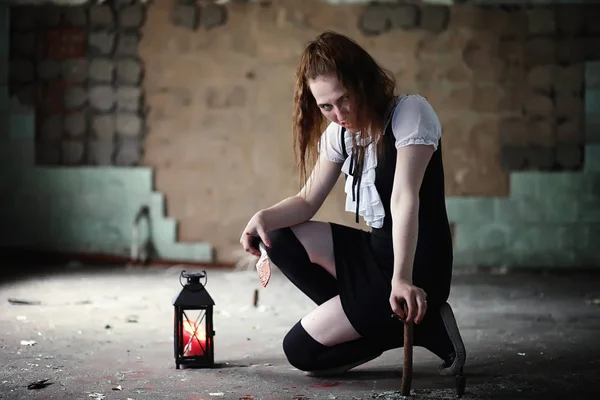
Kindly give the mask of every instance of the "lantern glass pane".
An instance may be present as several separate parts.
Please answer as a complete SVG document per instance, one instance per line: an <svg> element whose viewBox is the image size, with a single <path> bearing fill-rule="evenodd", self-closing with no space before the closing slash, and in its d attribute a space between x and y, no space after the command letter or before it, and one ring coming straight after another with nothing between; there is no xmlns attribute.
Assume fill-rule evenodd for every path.
<svg viewBox="0 0 600 400"><path fill-rule="evenodd" d="M183 357L193 357L206 355L208 350L207 343L206 314L206 310L191 310L187 309L183 311L182 319L183 347Z"/></svg>

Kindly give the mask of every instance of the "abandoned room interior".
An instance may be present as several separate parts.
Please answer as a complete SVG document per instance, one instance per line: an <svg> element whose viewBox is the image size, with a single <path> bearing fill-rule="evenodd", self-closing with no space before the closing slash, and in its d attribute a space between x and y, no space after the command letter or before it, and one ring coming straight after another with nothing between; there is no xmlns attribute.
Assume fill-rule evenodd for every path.
<svg viewBox="0 0 600 400"><path fill-rule="evenodd" d="M360 400L365 399L600 399L600 1L588 0L4 0L0 8L0 399ZM449 300L467 354L458 374L440 375L440 358L419 344L419 325L405 320L401 344L344 372L327 376L311 375L290 364L282 345L289 330L317 306L272 262L266 281L256 257L245 251L239 240L254 214L298 193L301 187L293 133L296 75L307 44L328 30L352 38L395 77L398 94L418 95L436 111L443 138L443 182L452 253L452 279ZM367 231L371 229L347 204L347 183L342 174L313 218Z"/></svg>

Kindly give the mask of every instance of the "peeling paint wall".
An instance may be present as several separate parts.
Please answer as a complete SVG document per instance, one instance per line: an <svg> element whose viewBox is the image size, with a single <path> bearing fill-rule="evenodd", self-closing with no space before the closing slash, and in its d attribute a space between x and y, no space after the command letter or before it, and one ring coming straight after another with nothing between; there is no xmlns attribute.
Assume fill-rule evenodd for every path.
<svg viewBox="0 0 600 400"><path fill-rule="evenodd" d="M239 247L238 239L246 222L257 209L268 206L297 191L291 139L291 104L295 66L305 43L325 29L333 29L354 37L397 77L401 92L424 94L438 111L444 127L446 186L455 226L458 264L531 264L547 246L540 241L539 248L501 260L517 245L488 243L466 224L470 202L511 198L512 173L535 170L544 175L567 170L577 175L584 167L584 100L583 93L585 61L600 58L596 18L598 11L584 13L578 9L516 9L512 11L463 5L450 9L404 4L369 6L363 4L329 5L316 1L272 1L270 5L228 4L226 23L215 27L173 25L170 3L157 1L150 9L140 50L148 69L145 86L149 108L144 163L156 171L156 188L167 195L167 213L180 221L179 238L185 241L209 241L216 246L218 259L230 260ZM344 191L339 184L317 217L355 226L352 215L343 211ZM492 211L481 218L493 225L496 217ZM515 224L514 241L524 227ZM421 18L409 18L415 6ZM558 188L550 178L547 185ZM486 257L486 251L499 256Z"/></svg>
<svg viewBox="0 0 600 400"><path fill-rule="evenodd" d="M14 163L21 148L42 176L52 170L58 187L76 170L80 180L95 179L107 188L118 188L120 198L134 210L151 198L163 246L172 257L212 260L213 245L219 262L235 261L240 250L238 242L243 227L254 212L298 191L292 148L291 121L293 78L298 58L306 43L325 29L334 29L355 38L398 78L400 92L424 94L437 110L443 125L448 209L453 223L457 266L536 266L540 264L562 266L600 265L595 249L600 245L600 180L598 171L600 104L597 83L600 42L600 8L575 6L479 7L469 3L447 7L422 3L384 2L377 4L331 4L318 0L213 3L200 1L192 5L166 0L148 2L143 21L130 27L141 33L135 45L135 67L143 66L143 75L119 74L116 40L126 31L119 28L124 14L114 13L85 34L87 70L73 86L85 88L85 107L66 95L50 105L64 107L66 98L74 101L68 114L85 115L85 130L77 123L46 125L42 107L35 105L35 119L14 119L26 125L38 124L28 140L35 144L35 152L24 146L12 148L4 155ZM71 187L74 214L68 219L75 228L83 213L98 222L86 235L99 238L76 248L124 252L131 239L129 227L134 214L103 219L109 199L99 190L88 207ZM344 194L341 180L316 218L355 226L353 215L343 210ZM143 129L130 132L115 124L119 114L135 112L142 117ZM133 132L139 146L129 162L119 163L119 143ZM144 102L122 100L119 87L137 87ZM102 17L106 4L86 8L86 23ZM45 58L35 60L33 81L45 83L42 75ZM111 143L108 157L95 157L94 143ZM99 56L112 73L99 80L102 69L89 68ZM93 121L107 115L114 123L97 130ZM20 85L11 86L11 105L23 96ZM13 43L27 35L27 29L14 29ZM23 62L22 46L10 58ZM142 198L131 189L143 185ZM52 146L58 146L58 156L51 158ZM27 69L12 69L13 73L25 75ZM70 6L61 19L78 8ZM64 203L57 202L56 210L65 210ZM3 100L6 108L9 103L8 90ZM71 235L71 244L77 243L77 235Z"/></svg>

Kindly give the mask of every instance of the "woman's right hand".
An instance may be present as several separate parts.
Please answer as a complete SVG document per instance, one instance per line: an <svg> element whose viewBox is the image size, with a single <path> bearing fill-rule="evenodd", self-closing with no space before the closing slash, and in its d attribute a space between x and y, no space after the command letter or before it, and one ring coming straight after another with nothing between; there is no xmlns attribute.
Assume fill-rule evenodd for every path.
<svg viewBox="0 0 600 400"><path fill-rule="evenodd" d="M240 239L240 242L245 251L258 257L260 257L260 253L259 249L254 247L252 243L252 238L260 238L267 248L271 246L267 233L267 229L264 220L263 212L259 211L251 218L244 230Z"/></svg>

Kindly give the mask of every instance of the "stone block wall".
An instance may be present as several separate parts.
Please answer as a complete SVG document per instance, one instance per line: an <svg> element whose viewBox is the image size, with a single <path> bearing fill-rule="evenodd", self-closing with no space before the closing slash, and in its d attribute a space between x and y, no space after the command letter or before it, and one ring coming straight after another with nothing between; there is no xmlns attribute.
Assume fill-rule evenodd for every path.
<svg viewBox="0 0 600 400"><path fill-rule="evenodd" d="M34 113L22 110L3 110L0 114L3 124L0 152L0 190L3 194L0 198L0 248L30 249L68 253L88 253L105 254L129 257L131 253L133 222L143 206L149 209L148 217L139 224L139 242L142 247L148 244L151 257L174 261L214 262L213 246L207 243L178 243L176 235L177 221L165 216L165 195L153 190L153 171L147 167L91 167L35 166L34 161Z"/></svg>
<svg viewBox="0 0 600 400"><path fill-rule="evenodd" d="M599 9L546 4L534 7L478 7L466 3L448 8L415 3L385 2L375 4L317 1L298 2L281 0L258 4L239 2L226 5L227 19L223 25L208 30L201 21L196 25L174 24L170 2L155 1L149 9L139 50L148 71L144 82L149 110L143 163L156 169L156 187L167 195L167 213L181 221L179 236L183 240L199 240L210 237L220 261L234 260L241 231L253 212L294 193L298 188L293 161L290 118L295 66L305 43L327 28L352 36L397 77L400 92L424 94L439 113L443 126L448 205L454 226L457 266L545 264L547 258L536 258L547 246L532 235L528 249L512 255L512 247L526 223L503 222L518 232L492 246L479 243L480 232L476 227L493 225L502 209L516 214L519 201L511 191L516 176L557 176L580 176L591 162L590 147L584 147L584 80L585 63L600 58L597 51ZM316 218L356 226L352 215L343 211L343 187L338 184ZM481 222L468 219L467 211L473 202L482 202ZM560 266L575 266L591 260L572 256ZM564 226L551 217L552 227ZM560 216L560 208L547 210ZM576 196L575 190L563 196Z"/></svg>
<svg viewBox="0 0 600 400"><path fill-rule="evenodd" d="M131 253L133 222L142 208L147 207L149 216L139 224L140 245L150 244L151 256L176 261L214 262L213 247L207 243L178 243L176 237L177 221L165 216L165 196L153 190L153 170L147 167L89 166L54 166L39 165L36 153L39 149L39 126L36 122L36 113L32 106L14 96L10 98L7 83L7 72L9 68L9 6L0 5L0 237L0 247L4 248L55 251L63 253L99 253L128 257ZM59 104L56 110L65 110L64 104ZM79 138L86 138L84 133Z"/></svg>
<svg viewBox="0 0 600 400"><path fill-rule="evenodd" d="M600 265L600 166L599 126L592 123L600 113L598 94L600 86L600 61L586 62L584 95L585 101L585 164L581 172L513 172L510 176L510 193L508 197L450 198L447 203L449 216L455 225L455 248L456 264L461 265L494 267L503 266L554 267L591 267Z"/></svg>
<svg viewBox="0 0 600 400"><path fill-rule="evenodd" d="M545 171L562 170L579 170L583 166L584 154L584 66L586 61L600 59L600 29L596 23L588 19L584 6L557 7L553 6L538 6L527 11L527 33L524 39L524 48L523 61L527 69L527 86L517 101L522 113L500 129L511 129L513 134L504 135L502 147L502 162L505 168L511 171L533 169ZM513 133L526 131L529 135L517 135Z"/></svg>
<svg viewBox="0 0 600 400"><path fill-rule="evenodd" d="M214 246L217 261L235 261L240 232L255 210L269 206L298 190L291 143L291 104L295 66L305 43L327 28L351 35L397 77L400 92L424 94L437 110L443 125L448 210L453 224L457 266L551 266L564 267L600 265L592 250L598 243L598 112L597 77L599 8L575 6L485 7L463 4L448 7L386 1L376 5L361 1L275 0L267 2L231 2L225 5L204 1L154 0L146 6L142 20L124 30L122 23L125 1L84 8L86 25L65 25L77 8L61 13L58 24L35 25L34 49L45 49L31 67L22 53L32 28L10 28L22 43L13 47L11 58L31 80L19 79L0 100L0 104L37 104L36 116L5 118L6 124L35 124L35 128L9 131L35 132L27 142L12 141L1 153L8 164L25 168L24 179L2 178L3 186L20 194L5 207L30 226L42 220L50 233L57 225L53 216L72 210L60 225L70 227L62 244L42 242L31 228L19 236L5 230L3 240L24 240L39 246L122 253L129 247L131 222L142 204L150 204L164 253L208 260ZM343 211L343 188L341 180L316 218L356 226L352 214ZM33 186L17 189L17 182L38 182L52 176L47 214L37 214ZM43 26L51 25L71 46L56 46ZM136 157L122 156L123 143L132 143ZM136 57L120 55L119 44L130 51L137 45ZM94 190L80 182L101 182L103 190ZM107 216L122 203L125 211ZM58 54L60 65L46 62ZM43 20L57 21L49 13ZM51 92L55 100L42 100ZM42 89L30 90L31 82ZM46 40L37 41L39 31Z"/></svg>
<svg viewBox="0 0 600 400"><path fill-rule="evenodd" d="M139 2L123 1L109 1L99 5L63 6L50 4L14 7L11 28L11 81L10 92L23 106L36 109L36 165L106 165L127 166L138 165L141 159L145 126L142 83L144 66L138 55L138 46L147 6Z"/></svg>

